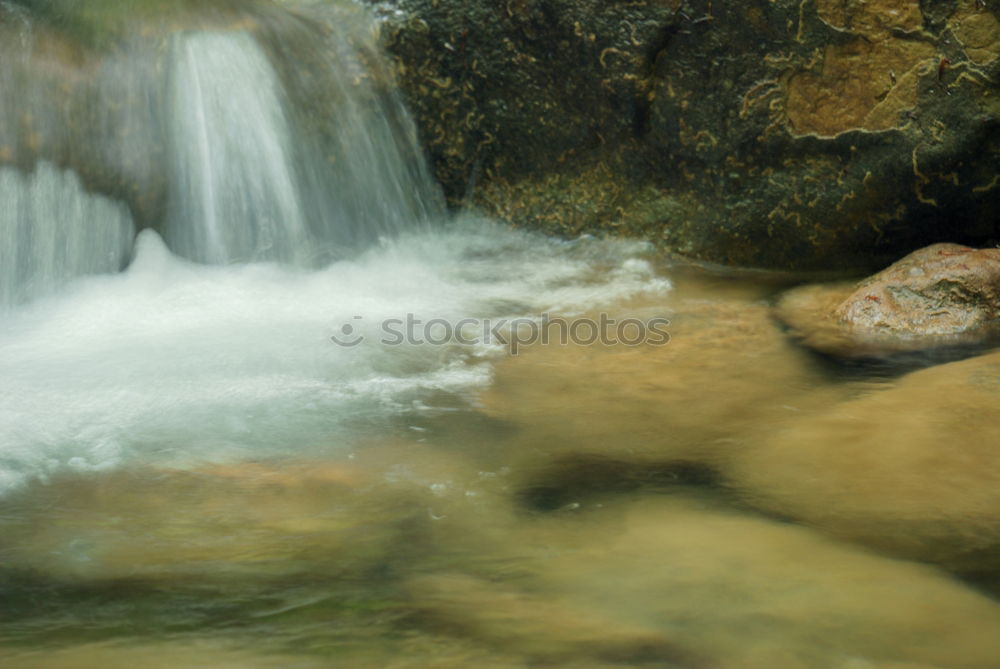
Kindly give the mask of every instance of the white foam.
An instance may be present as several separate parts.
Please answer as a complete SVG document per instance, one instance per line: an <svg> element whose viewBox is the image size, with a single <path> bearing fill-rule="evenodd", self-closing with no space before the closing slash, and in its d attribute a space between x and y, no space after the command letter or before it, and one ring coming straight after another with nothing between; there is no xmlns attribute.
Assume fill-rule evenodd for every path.
<svg viewBox="0 0 1000 669"><path fill-rule="evenodd" d="M153 232L140 234L135 261L124 274L79 279L58 295L0 315L0 488L63 469L100 469L135 462L182 462L194 459L231 459L343 448L358 430L414 410L436 391L467 397L490 382L492 359L505 353L499 345L385 346L377 335L382 320L413 315L447 319L528 316L548 311L567 313L670 287L638 255L638 246L585 240L568 244L465 220L446 230L413 234L385 244L359 258L312 272L271 264L201 266L173 257ZM338 346L330 340L347 323L369 338L355 347Z"/></svg>

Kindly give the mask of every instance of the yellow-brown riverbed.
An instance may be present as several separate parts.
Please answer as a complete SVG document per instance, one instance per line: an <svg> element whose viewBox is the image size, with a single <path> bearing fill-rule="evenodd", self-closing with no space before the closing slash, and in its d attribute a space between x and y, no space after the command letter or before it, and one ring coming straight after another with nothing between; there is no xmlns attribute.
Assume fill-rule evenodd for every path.
<svg viewBox="0 0 1000 669"><path fill-rule="evenodd" d="M994 577L1000 562L1000 352L919 369L882 365L845 367L797 348L772 320L768 303L781 281L678 271L672 293L623 301L607 311L621 318L669 317L670 343L664 346L536 345L495 363L493 382L463 402L345 441L332 456L290 455L194 466L132 465L107 471L59 473L24 486L0 501L0 665L7 669L166 667L458 669L678 667L900 669L1000 666L1000 609Z"/></svg>

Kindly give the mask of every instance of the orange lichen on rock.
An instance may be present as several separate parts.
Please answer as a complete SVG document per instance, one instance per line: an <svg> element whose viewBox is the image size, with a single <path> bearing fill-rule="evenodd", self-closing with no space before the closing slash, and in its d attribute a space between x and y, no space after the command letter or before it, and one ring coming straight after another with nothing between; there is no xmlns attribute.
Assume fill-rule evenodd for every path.
<svg viewBox="0 0 1000 669"><path fill-rule="evenodd" d="M978 65L988 65L1000 57L1000 24L991 12L980 9L974 0L963 0L949 21L949 27L962 46L964 51L968 58Z"/></svg>
<svg viewBox="0 0 1000 669"><path fill-rule="evenodd" d="M788 82L786 112L791 130L798 135L813 134L827 138L851 130L883 131L903 126L906 120L902 112L915 107L917 102L917 88L920 72L937 57L935 48L930 44L891 38L876 43L861 37L847 44L827 46L819 69L795 73Z"/></svg>
<svg viewBox="0 0 1000 669"><path fill-rule="evenodd" d="M938 54L931 44L898 38L894 33L913 33L922 30L923 18L918 0L817 0L817 12L821 20L837 30L858 35L858 39L844 44L826 46L818 67L794 73L788 81L785 110L790 128L794 134L830 137L851 130L883 131L904 126L907 118L901 113L916 107L919 76Z"/></svg>
<svg viewBox="0 0 1000 669"><path fill-rule="evenodd" d="M824 22L836 29L872 38L886 38L891 31L914 32L920 30L923 24L923 17L918 0L817 0L817 12Z"/></svg>

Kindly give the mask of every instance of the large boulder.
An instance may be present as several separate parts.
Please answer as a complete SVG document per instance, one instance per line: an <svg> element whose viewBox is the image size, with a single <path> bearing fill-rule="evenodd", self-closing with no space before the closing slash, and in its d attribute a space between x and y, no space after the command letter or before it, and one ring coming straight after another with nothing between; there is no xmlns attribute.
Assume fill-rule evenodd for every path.
<svg viewBox="0 0 1000 669"><path fill-rule="evenodd" d="M983 242L1000 236L1000 181L995 168L1000 147L1000 2L961 0L930 4L911 0L860 2L761 0L720 6L709 1L608 2L560 0L396 0L384 4L383 37L398 63L400 83L411 104L438 175L454 205L470 203L512 222L566 235L599 231L643 237L697 257L734 264L798 268L873 267L934 241Z"/></svg>
<svg viewBox="0 0 1000 669"><path fill-rule="evenodd" d="M776 313L805 344L826 353L848 356L882 355L940 347L984 344L994 338L1000 330L1000 249L975 249L953 244L936 244L911 254L879 273L855 285L836 284L799 287L787 292L778 303Z"/></svg>

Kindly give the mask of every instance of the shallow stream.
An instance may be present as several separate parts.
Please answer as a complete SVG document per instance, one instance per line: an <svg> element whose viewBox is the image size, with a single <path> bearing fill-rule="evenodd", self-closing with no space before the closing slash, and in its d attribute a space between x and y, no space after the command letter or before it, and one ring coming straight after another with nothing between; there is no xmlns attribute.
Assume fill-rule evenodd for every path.
<svg viewBox="0 0 1000 669"><path fill-rule="evenodd" d="M347 2L86 3L0 2L0 664L3 669L229 668L484 669L767 668L1000 668L1000 352L983 350L964 360L928 357L845 365L800 348L771 316L773 298L801 277L703 267L664 256L643 243L589 238L555 240L461 213L449 218L365 13Z"/></svg>
<svg viewBox="0 0 1000 669"><path fill-rule="evenodd" d="M636 245L592 240L557 242L466 219L447 229L408 236L318 272L293 271L266 264L207 268L174 258L151 233L140 239L137 259L125 274L79 280L63 293L7 313L0 329L4 496L0 502L0 663L5 667L915 667L991 667L1000 655L1000 612L987 574L995 563L997 469L989 454L997 439L1000 356L992 354L914 372L885 365L847 369L797 348L770 318L766 301L784 282L780 276L723 273L672 263ZM382 323L409 314L450 321L562 316L568 321L669 318L669 344L527 343L514 356L502 343L485 344L474 326L460 342L386 344ZM346 324L357 338L339 345Z"/></svg>

